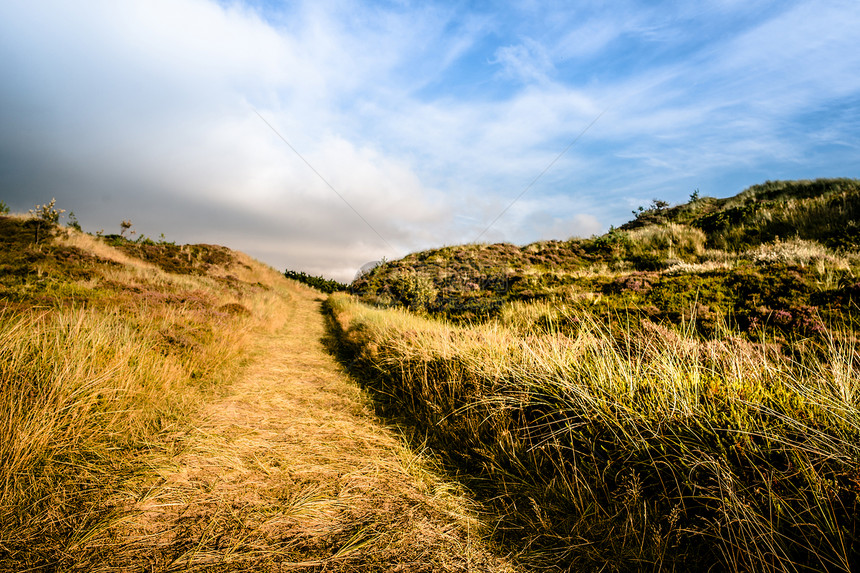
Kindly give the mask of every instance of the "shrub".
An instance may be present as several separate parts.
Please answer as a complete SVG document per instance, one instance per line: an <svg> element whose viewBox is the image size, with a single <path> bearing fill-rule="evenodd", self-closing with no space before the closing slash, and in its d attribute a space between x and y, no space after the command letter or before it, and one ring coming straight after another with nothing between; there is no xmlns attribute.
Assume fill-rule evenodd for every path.
<svg viewBox="0 0 860 573"><path fill-rule="evenodd" d="M53 225L57 224L61 215L65 210L55 208L56 199L52 199L48 204L42 205L37 204L34 209L30 209L29 213L32 217L48 225Z"/></svg>
<svg viewBox="0 0 860 573"><path fill-rule="evenodd" d="M67 226L79 232L82 232L82 228L73 211L69 213L68 219Z"/></svg>
<svg viewBox="0 0 860 573"><path fill-rule="evenodd" d="M56 199L52 199L48 204L42 205L37 204L34 209L29 210L29 214L33 223L34 233L34 244L38 245L40 241L40 233L44 227L49 229L57 224L61 215L66 210L59 210L55 208Z"/></svg>
<svg viewBox="0 0 860 573"><path fill-rule="evenodd" d="M347 286L337 281L324 278L320 276L313 276L304 272L287 269L284 273L284 277L306 284L319 290L325 293L330 293L347 290Z"/></svg>

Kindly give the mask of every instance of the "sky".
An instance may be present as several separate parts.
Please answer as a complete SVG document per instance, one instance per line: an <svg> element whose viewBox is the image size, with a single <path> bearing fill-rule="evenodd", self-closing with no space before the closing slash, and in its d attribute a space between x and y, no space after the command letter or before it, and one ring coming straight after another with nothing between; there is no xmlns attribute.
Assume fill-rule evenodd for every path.
<svg viewBox="0 0 860 573"><path fill-rule="evenodd" d="M424 249L478 241L524 244L540 240L593 236L630 220L632 210L655 199L684 203L693 192L722 198L768 180L860 176L860 3L855 0L556 1L480 2L209 0L1 0L0 11L0 200L20 213L54 199L90 232L119 233L122 220L131 220L138 235L184 243L215 243L244 251L279 270L292 269L349 282L363 264Z"/></svg>

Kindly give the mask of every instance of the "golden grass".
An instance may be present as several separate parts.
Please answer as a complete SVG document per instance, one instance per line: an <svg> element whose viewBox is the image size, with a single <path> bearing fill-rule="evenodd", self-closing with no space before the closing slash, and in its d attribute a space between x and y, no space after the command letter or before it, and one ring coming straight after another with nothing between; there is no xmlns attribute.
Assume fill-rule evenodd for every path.
<svg viewBox="0 0 860 573"><path fill-rule="evenodd" d="M241 254L206 275L175 275L127 256L91 237L68 232L56 240L96 257L86 279L50 283L57 305L28 309L19 304L0 313L0 570L173 571L177 570L438 571L509 571L513 568L489 550L474 506L459 487L438 475L431 455L409 449L396 431L379 424L365 395L347 379L324 349L320 294ZM83 304L62 301L63 292L79 294ZM48 278L56 269L46 264L41 273Z"/></svg>
<svg viewBox="0 0 860 573"><path fill-rule="evenodd" d="M857 461L860 457L859 360L852 336L831 339L827 346L800 345L788 357L777 348L739 338L726 328L711 340L645 321L642 328L619 339L600 321L581 311L574 313L549 305L514 305L502 311L501 320L468 328L366 307L338 294L329 303L354 370L374 389L390 414L411 421L453 462L476 471L486 499L495 509L501 538L520 547L522 561L566 568L635 570L655 568L790 571L806 568L849 571L856 561Z"/></svg>
<svg viewBox="0 0 860 573"><path fill-rule="evenodd" d="M653 225L625 232L630 242L633 254L652 253L662 253L669 259L701 256L705 251L706 234L701 230L690 226L673 223L665 225Z"/></svg>
<svg viewBox="0 0 860 573"><path fill-rule="evenodd" d="M829 249L815 241L796 239L791 239L784 241L777 240L771 243L761 245L745 253L745 257L750 257L755 262L761 264L791 264L800 266L813 265L839 270L847 270L849 267L847 259L837 255Z"/></svg>
<svg viewBox="0 0 860 573"><path fill-rule="evenodd" d="M141 269L155 269L155 265L129 256L118 249L108 244L103 240L86 233L83 233L70 228L64 228L59 231L55 239L56 244L77 248L105 260L115 262L129 267Z"/></svg>
<svg viewBox="0 0 860 573"><path fill-rule="evenodd" d="M208 308L126 301L122 308L60 308L13 313L7 310L0 317L0 417L3 421L0 431L0 504L4 526L0 532L0 568L93 566L100 558L116 524L126 516L121 499L128 480L135 479L149 459L198 407L211 388L232 379L242 350L245 327L240 319L213 320ZM131 274L153 270L135 268ZM182 341L173 335L184 333Z"/></svg>
<svg viewBox="0 0 860 573"><path fill-rule="evenodd" d="M121 570L129 563L146 557L156 569L175 567L193 570L227 562L239 568L324 568L328 571L397 570L455 571L460 570L504 571L510 568L483 548L480 525L469 502L456 487L432 474L432 460L412 451L375 420L361 391L347 382L331 357L322 351L323 330L317 293L296 284L277 289L290 295L267 306L272 323L279 326L272 336L261 332L255 340L252 361L225 397L205 408L195 427L180 439L185 447L165 464L155 469L161 480L135 508L142 515L127 524L128 551L103 570Z"/></svg>

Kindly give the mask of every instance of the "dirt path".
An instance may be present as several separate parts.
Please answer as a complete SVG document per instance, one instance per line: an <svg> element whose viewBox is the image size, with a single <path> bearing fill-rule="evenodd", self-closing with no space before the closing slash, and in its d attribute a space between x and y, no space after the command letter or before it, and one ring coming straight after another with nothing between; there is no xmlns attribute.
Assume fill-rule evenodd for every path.
<svg viewBox="0 0 860 573"><path fill-rule="evenodd" d="M167 466L155 468L161 477L137 503L138 514L127 530L123 562L105 564L106 571L129 566L146 571L190 570L327 571L512 571L504 561L492 556L480 540L478 524L456 487L434 475L430 461L406 448L393 431L382 426L372 413L363 394L344 374L323 347L324 319L320 310L322 296L293 282L283 288L270 309L273 330L256 335L252 360L224 398L210 407L195 430L182 438L178 453Z"/></svg>

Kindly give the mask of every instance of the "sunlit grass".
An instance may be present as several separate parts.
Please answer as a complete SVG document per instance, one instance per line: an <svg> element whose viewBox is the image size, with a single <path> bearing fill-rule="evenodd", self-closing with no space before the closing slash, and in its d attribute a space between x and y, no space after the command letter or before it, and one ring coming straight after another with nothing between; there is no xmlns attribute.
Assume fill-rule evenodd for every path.
<svg viewBox="0 0 860 573"><path fill-rule="evenodd" d="M74 232L57 231L57 240L40 246L47 253L58 244L91 261L62 266L44 256L12 293L20 302L0 310L0 525L0 569L91 567L106 550L117 528L135 515L126 511L134 502L134 486L146 472L153 458L172 448L170 436L185 430L189 419L205 401L231 381L244 359L248 329L265 315L236 315L218 310L227 302L255 307L254 298L265 290L245 285L227 286L207 277L179 277L130 258L94 238ZM66 278L78 267L87 278Z"/></svg>
<svg viewBox="0 0 860 573"><path fill-rule="evenodd" d="M229 362L238 356L227 344L219 344L192 358L167 351L159 342L159 323L130 325L122 318L87 309L0 315L0 384L3 390L0 400L0 452L2 539L6 563L40 565L88 560L79 552L110 533L111 524L122 512L115 497L126 479L134 477L141 457L193 409L201 398L201 384L229 371Z"/></svg>
<svg viewBox="0 0 860 573"><path fill-rule="evenodd" d="M351 355L352 367L375 389L388 414L413 421L448 458L471 473L496 509L500 536L520 547L526 561L591 569L606 563L621 569L673 567L785 571L806 569L849 570L858 557L856 542L860 418L858 414L858 357L852 335L834 333L827 344L798 343L792 352L739 337L725 326L707 341L688 331L647 322L622 336L603 319L546 305L516 305L502 310L499 320L471 327L454 326L400 312L371 309L338 294L329 303Z"/></svg>
<svg viewBox="0 0 860 573"><path fill-rule="evenodd" d="M36 247L21 220L0 219L4 234L18 242L19 249L0 253L0 265L15 272L3 281L0 302L0 570L173 571L325 570L342 572L396 570L511 571L510 565L487 549L485 529L464 489L440 476L433 456L426 449L413 450L374 417L366 395L345 376L323 346L322 295L241 254L213 247L170 248L164 258L150 248L145 255L158 264L146 263L101 240L54 227ZM192 264L171 272L187 253Z"/></svg>

